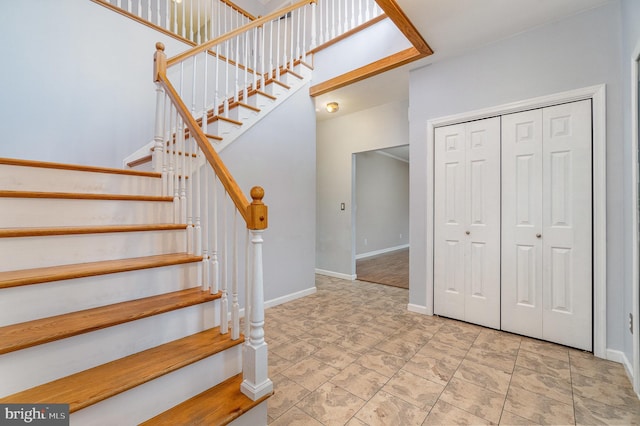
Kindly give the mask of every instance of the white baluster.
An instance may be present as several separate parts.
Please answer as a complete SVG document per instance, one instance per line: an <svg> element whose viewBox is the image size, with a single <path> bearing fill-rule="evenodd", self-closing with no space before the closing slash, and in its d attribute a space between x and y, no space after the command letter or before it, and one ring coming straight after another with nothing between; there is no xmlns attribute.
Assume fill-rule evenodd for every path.
<svg viewBox="0 0 640 426"><path fill-rule="evenodd" d="M284 29L283 38L283 48L282 65L283 69L287 68L288 61L288 57L287 42L289 41L288 32L289 22L290 20L286 14L283 19L284 19L283 25Z"/></svg>
<svg viewBox="0 0 640 426"><path fill-rule="evenodd" d="M179 30L177 18L178 14L178 4L177 2L173 2L173 27L173 32L177 34L179 34Z"/></svg>
<svg viewBox="0 0 640 426"><path fill-rule="evenodd" d="M156 111L155 124L154 147L152 162L153 162L153 168L155 172L161 172L164 161L163 122L164 124L164 92L160 83L156 83Z"/></svg>
<svg viewBox="0 0 640 426"><path fill-rule="evenodd" d="M201 233L202 237L202 254L203 258L202 263L202 277L203 289L204 291L208 290L213 293L212 288L210 262L209 244L210 240L209 205L209 167L207 163L200 169L204 171L204 177L203 202L204 208L202 211L202 228Z"/></svg>
<svg viewBox="0 0 640 426"><path fill-rule="evenodd" d="M193 199L193 177L192 173L194 161L193 154L197 145L195 141L195 135L190 131L190 138L191 142L185 141L184 151L183 155L185 159L186 169L184 172L183 181L185 181L187 186L186 204L187 242L187 253L191 254L195 252L194 244ZM196 111L196 92L197 70L197 56L193 56L192 87L192 103L191 114L195 119Z"/></svg>
<svg viewBox="0 0 640 426"><path fill-rule="evenodd" d="M240 90L239 74L240 70L240 52L239 52L241 40L240 36L234 38L235 44L235 52L233 60L235 61L235 79L234 83L235 85L234 92L233 97L234 95L234 100L237 104L238 101ZM228 113L227 116L228 118Z"/></svg>
<svg viewBox="0 0 640 426"><path fill-rule="evenodd" d="M270 32L269 53L269 67L267 71L268 72L267 79L268 80L272 78L273 78L272 71L274 71L273 55L274 45L274 28L273 21L271 21L270 24Z"/></svg>
<svg viewBox="0 0 640 426"><path fill-rule="evenodd" d="M170 2L169 0L165 0L165 29L169 30L171 29L170 24Z"/></svg>
<svg viewBox="0 0 640 426"><path fill-rule="evenodd" d="M243 382L241 386L241 391L252 400L256 400L273 392L273 384L268 377L267 352L267 344L264 338L264 308L262 254L263 230L252 230L251 235L253 266L252 303L249 338L245 342L243 361Z"/></svg>
<svg viewBox="0 0 640 426"><path fill-rule="evenodd" d="M303 10L303 16L302 20L303 24L302 33L302 45L301 60L306 63L306 59L307 45L306 46L307 39L306 37L307 33L307 11L310 9L306 6Z"/></svg>
<svg viewBox="0 0 640 426"><path fill-rule="evenodd" d="M151 4L151 0L146 0L147 2L147 19L148 21L153 23L152 14Z"/></svg>
<svg viewBox="0 0 640 426"><path fill-rule="evenodd" d="M195 42L194 31L194 15L193 4L194 4L193 0L190 2L189 15L189 40Z"/></svg>
<svg viewBox="0 0 640 426"><path fill-rule="evenodd" d="M197 3L197 44L201 44L202 42L202 35L201 14L201 3L199 0Z"/></svg>
<svg viewBox="0 0 640 426"><path fill-rule="evenodd" d="M137 9L137 16L141 18L143 17L142 14L142 5L141 0L138 0Z"/></svg>
<svg viewBox="0 0 640 426"><path fill-rule="evenodd" d="M212 231L209 232L208 236L211 240L211 294L215 294L219 292L219 286L220 277L218 253L219 251L219 244L218 239L219 235L218 218L218 188L216 175L213 172L212 179L213 184L211 188L212 192L213 205L211 210L212 214L212 220L211 225Z"/></svg>
<svg viewBox="0 0 640 426"><path fill-rule="evenodd" d="M219 47L217 44L215 47L215 82L214 101L212 113L214 119L218 114L219 108L218 110L220 100L219 91L219 65L220 61L219 56Z"/></svg>
<svg viewBox="0 0 640 426"><path fill-rule="evenodd" d="M335 0L331 0L331 39L335 38L336 36L336 11Z"/></svg>
<svg viewBox="0 0 640 426"><path fill-rule="evenodd" d="M359 9L358 20L358 25L361 25L363 22L363 13L362 0L358 0Z"/></svg>
<svg viewBox="0 0 640 426"><path fill-rule="evenodd" d="M246 229L245 236L245 298L244 321L244 334L247 338L250 334L250 328L251 308L252 294L251 290L253 281L251 273L252 269L251 268L252 263L251 254L250 233L248 229Z"/></svg>
<svg viewBox="0 0 640 426"><path fill-rule="evenodd" d="M127 11L130 13L132 13L132 0L128 0L127 5Z"/></svg>
<svg viewBox="0 0 640 426"><path fill-rule="evenodd" d="M121 2L121 0L117 0L117 7L121 8L122 7Z"/></svg>
<svg viewBox="0 0 640 426"><path fill-rule="evenodd" d="M297 15L297 23L296 44L295 59L301 59L300 45L301 37L301 16L304 9L304 8L296 11ZM292 50L292 54L293 56L293 52Z"/></svg>
<svg viewBox="0 0 640 426"><path fill-rule="evenodd" d="M184 1L181 3L182 7L182 12L181 27L182 27L180 35L186 38L186 17L185 13L186 7L186 2Z"/></svg>
<svg viewBox="0 0 640 426"><path fill-rule="evenodd" d="M244 51L243 58L244 72L243 95L243 102L247 103L248 101L249 76L248 72L249 68L248 56L249 48L249 37L250 33L245 31L244 38Z"/></svg>
<svg viewBox="0 0 640 426"><path fill-rule="evenodd" d="M229 53L229 42L228 39L225 43L225 97L224 102L224 116L228 118L229 112Z"/></svg>
<svg viewBox="0 0 640 426"><path fill-rule="evenodd" d="M169 183L170 181L168 173L169 165L168 167L170 155L167 152L167 144L170 139L170 133L171 107L170 100L165 93L164 102L163 131L163 149L164 153L163 157L162 174L162 196L168 196L173 193L169 190Z"/></svg>
<svg viewBox="0 0 640 426"><path fill-rule="evenodd" d="M225 335L228 331L228 294L227 296L228 288L228 238L227 205L227 193L223 191L222 214L222 261L220 262L221 272L221 289L222 293L221 300L221 316L220 333Z"/></svg>
<svg viewBox="0 0 640 426"><path fill-rule="evenodd" d="M366 18L365 22L368 22L371 18L371 3L367 1L366 2Z"/></svg>
<svg viewBox="0 0 640 426"><path fill-rule="evenodd" d="M173 105L171 104L169 120L169 127L168 131L169 133L167 140L168 140L167 153L169 157L169 163L167 179L168 184L167 188L167 192L169 196L174 196L174 207L176 202L175 195L175 156L171 149L175 149L175 141L177 125L177 114Z"/></svg>
<svg viewBox="0 0 640 426"><path fill-rule="evenodd" d="M239 213L235 207L234 209L233 230L233 249L232 272L232 297L231 320L231 339L236 341L239 337L240 330L239 323L239 313L238 290L238 229L237 225Z"/></svg>
<svg viewBox="0 0 640 426"><path fill-rule="evenodd" d="M277 33L276 54L275 80L279 80L280 76L280 41L281 29L280 31L281 23L282 19L278 19Z"/></svg>
<svg viewBox="0 0 640 426"><path fill-rule="evenodd" d="M356 0L351 0L351 23L350 25L351 29L355 28L356 24Z"/></svg>
<svg viewBox="0 0 640 426"><path fill-rule="evenodd" d="M345 1L344 4L345 9L344 10L344 18L343 29L343 33L348 31L350 30L349 25L349 16L348 18L349 10L349 6L347 1Z"/></svg>
<svg viewBox="0 0 640 426"><path fill-rule="evenodd" d="M253 36L253 81L252 86L254 90L258 90L258 57L259 55L258 46L259 28L254 28L252 32ZM248 102L248 99L245 100Z"/></svg>
<svg viewBox="0 0 640 426"><path fill-rule="evenodd" d="M317 13L318 15L317 3L313 3L311 6L311 41L310 48L312 49L316 47L317 45ZM305 56L306 54L306 50L308 49L305 49Z"/></svg>

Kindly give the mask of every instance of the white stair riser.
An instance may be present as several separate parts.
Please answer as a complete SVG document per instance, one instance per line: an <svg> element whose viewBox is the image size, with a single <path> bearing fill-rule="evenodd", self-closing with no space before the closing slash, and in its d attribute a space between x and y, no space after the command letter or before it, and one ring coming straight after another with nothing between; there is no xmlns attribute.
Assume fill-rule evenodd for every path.
<svg viewBox="0 0 640 426"><path fill-rule="evenodd" d="M272 96L277 97L285 95L287 93L288 89L276 83L269 83L271 84L267 84L265 88L265 92Z"/></svg>
<svg viewBox="0 0 640 426"><path fill-rule="evenodd" d="M243 122L243 125L246 125L258 118L259 112L241 105L239 105L229 111L229 118L238 121Z"/></svg>
<svg viewBox="0 0 640 426"><path fill-rule="evenodd" d="M63 226L84 226L146 224L174 223L173 202L105 200L70 199L6 198L2 197L0 201L0 227L40 227Z"/></svg>
<svg viewBox="0 0 640 426"><path fill-rule="evenodd" d="M218 300L194 306L88 333L6 354L0 355L0 397L7 395L118 359L212 327L219 323Z"/></svg>
<svg viewBox="0 0 640 426"><path fill-rule="evenodd" d="M281 76L280 81L289 86L294 86L299 84L303 80L290 73L285 73Z"/></svg>
<svg viewBox="0 0 640 426"><path fill-rule="evenodd" d="M70 420L71 426L120 425L133 425L138 424L195 395L241 372L241 358L242 345L238 345L227 350L149 382L72 414Z"/></svg>
<svg viewBox="0 0 640 426"><path fill-rule="evenodd" d="M221 120L217 120L209 125L209 132L213 134L224 138L225 137L240 130L241 126L227 121Z"/></svg>
<svg viewBox="0 0 640 426"><path fill-rule="evenodd" d="M231 422L227 426L249 426L264 425L268 424L268 401L264 401Z"/></svg>
<svg viewBox="0 0 640 426"><path fill-rule="evenodd" d="M17 270L61 265L141 257L164 254L185 252L187 234L185 230L166 230L162 231L127 232L65 235L57 235L37 237L0 238L0 259L4 259L0 264L0 271Z"/></svg>
<svg viewBox="0 0 640 426"><path fill-rule="evenodd" d="M64 192L110 194L143 195L161 196L162 182L160 178L141 176L137 176L58 169L9 165L0 164L0 188L5 190L28 191Z"/></svg>
<svg viewBox="0 0 640 426"><path fill-rule="evenodd" d="M271 98L262 94L258 93L254 93L254 94L250 96L248 100L248 104L257 108L263 109L266 108L272 104L273 104L274 100Z"/></svg>
<svg viewBox="0 0 640 426"><path fill-rule="evenodd" d="M177 291L197 286L202 262L192 263L81 278L2 289L0 295L0 326L4 326L96 307Z"/></svg>
<svg viewBox="0 0 640 426"><path fill-rule="evenodd" d="M294 67L294 72L295 72L300 75L303 76L304 79L308 80L312 78L312 76L313 70L305 65L301 64L299 64Z"/></svg>

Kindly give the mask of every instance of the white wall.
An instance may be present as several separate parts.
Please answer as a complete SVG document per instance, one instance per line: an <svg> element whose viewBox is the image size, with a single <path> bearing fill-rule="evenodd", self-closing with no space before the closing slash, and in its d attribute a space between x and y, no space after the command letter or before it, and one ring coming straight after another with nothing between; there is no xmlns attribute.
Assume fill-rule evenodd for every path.
<svg viewBox="0 0 640 426"><path fill-rule="evenodd" d="M314 63L313 84L317 84L355 69L361 67L410 47L411 45L406 38L397 28L393 22L387 18L366 29L315 54Z"/></svg>
<svg viewBox="0 0 640 426"><path fill-rule="evenodd" d="M317 123L317 189L316 268L338 274L350 276L355 275L355 245L353 239L353 201L352 182L353 176L352 157L354 153L402 145L406 145L409 138L409 130L407 118L407 101L400 101L379 106L360 112L344 115ZM340 205L343 201L347 208L341 212Z"/></svg>
<svg viewBox="0 0 640 426"><path fill-rule="evenodd" d="M2 65L0 69L0 112L0 133L4 139L0 146L0 156L119 167L124 157L152 139L155 104L155 87L152 79L153 57L156 41L163 41L170 56L185 50L186 46L88 0L32 0L4 2L0 16L0 29Z"/></svg>
<svg viewBox="0 0 640 426"><path fill-rule="evenodd" d="M356 219L355 223L356 235L356 256L398 247L409 244L409 163L389 156L377 151L368 151L355 154L355 201Z"/></svg>
<svg viewBox="0 0 640 426"><path fill-rule="evenodd" d="M622 5L622 60L623 108L624 158L629 159L624 162L624 192L625 198L624 209L624 227L631 230L632 222L631 212L635 207L631 200L631 192L635 190L631 176L631 165L637 160L632 151L631 93L632 89L631 84L632 54L640 45L640 3L636 0L623 0ZM633 307L632 302L633 286L639 286L638 282L633 282L632 271L633 262L638 262L638 259L633 259L631 250L632 238L631 232L625 232L624 251L625 258L624 279L624 307L621 313L625 317L622 321L626 321L626 317ZM624 344L623 352L629 361L633 361L633 337L626 327L623 334Z"/></svg>
<svg viewBox="0 0 640 426"><path fill-rule="evenodd" d="M431 119L574 89L605 83L607 91L607 329L607 348L622 350L624 343L624 272L627 267L624 261L625 239L622 206L625 202L623 165L624 161L625 143L623 139L620 30L621 20L619 1L604 6L478 49L463 56L452 58L412 72L410 77L411 193L411 208L410 303L422 306L426 304L425 233L427 160L426 143L426 122Z"/></svg>
<svg viewBox="0 0 640 426"><path fill-rule="evenodd" d="M316 156L315 146L316 130L314 104L308 93L308 87L303 87L250 129L221 153L222 159L248 198L251 187L258 185L264 187L265 195L263 201L269 208L269 226L264 235L264 273L265 301L270 301L314 288L316 200L315 194Z"/></svg>

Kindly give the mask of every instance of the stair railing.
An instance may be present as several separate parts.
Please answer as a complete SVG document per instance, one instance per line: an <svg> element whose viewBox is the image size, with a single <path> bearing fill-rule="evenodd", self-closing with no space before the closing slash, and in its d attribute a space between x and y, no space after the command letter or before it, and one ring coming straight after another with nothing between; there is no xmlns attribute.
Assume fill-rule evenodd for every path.
<svg viewBox="0 0 640 426"><path fill-rule="evenodd" d="M264 300L262 254L263 232L267 227L267 208L262 201L265 192L259 187L251 188L249 202L212 145L219 137L210 133L233 105L271 84L280 73L292 68L304 55L296 43L303 45L305 13L310 12L310 0L305 0L259 19L191 49L170 59L166 58L163 43L157 43L154 58L154 80L156 84L157 101L153 159L153 167L162 174L165 195L173 195L175 222L187 224L187 251L204 257L199 275L203 288L222 293L220 329L222 333L231 332L232 339L240 338L239 281L245 280L245 344L243 352L243 393L255 400L271 392L273 386L267 375L267 347L264 337ZM238 223L242 219L246 226L244 254L240 249ZM246 265L241 272L239 266L243 256ZM200 158L211 166L201 167Z"/></svg>
<svg viewBox="0 0 640 426"><path fill-rule="evenodd" d="M314 7L312 31L310 37L310 48L313 49L336 38L384 14L382 10L374 0L318 0Z"/></svg>
<svg viewBox="0 0 640 426"><path fill-rule="evenodd" d="M132 18L190 41L195 44L200 44L218 37L227 32L245 25L256 18L229 0L92 0Z"/></svg>

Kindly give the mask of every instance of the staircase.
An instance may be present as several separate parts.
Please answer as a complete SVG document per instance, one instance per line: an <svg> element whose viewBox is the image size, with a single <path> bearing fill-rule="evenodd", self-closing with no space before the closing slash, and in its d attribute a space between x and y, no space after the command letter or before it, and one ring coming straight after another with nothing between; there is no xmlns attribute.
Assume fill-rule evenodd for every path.
<svg viewBox="0 0 640 426"><path fill-rule="evenodd" d="M266 394L253 401L241 392L243 335L234 340L227 324L221 323L221 303L225 290L213 292L201 285L203 256L188 253L187 224L174 222L174 199L162 195L162 176L156 173L8 159L0 159L0 259L0 332L0 403L69 403L72 425L187 424L227 424L246 412L250 414L235 421L247 424L266 424Z"/></svg>

